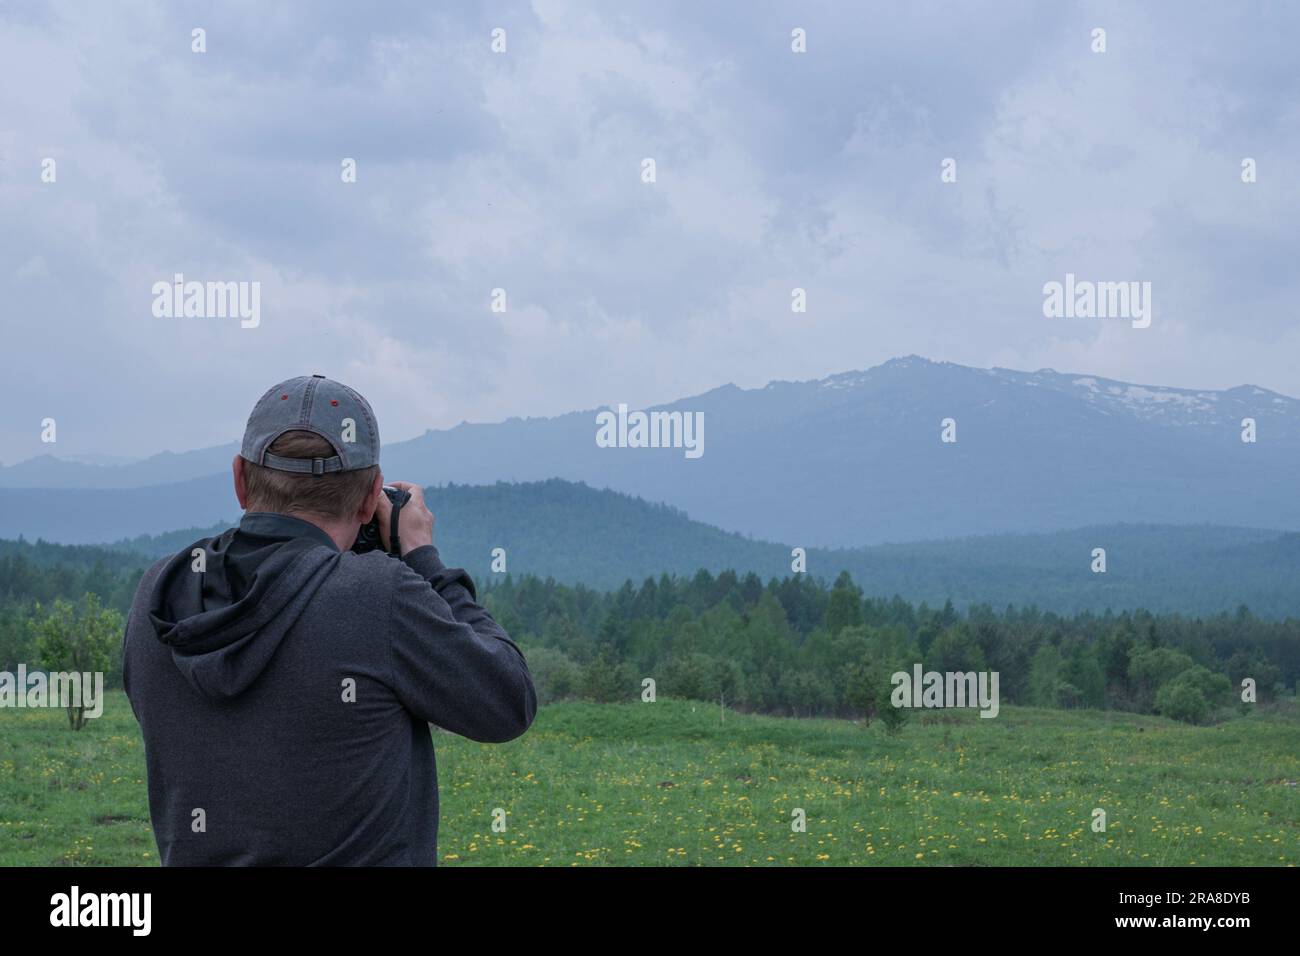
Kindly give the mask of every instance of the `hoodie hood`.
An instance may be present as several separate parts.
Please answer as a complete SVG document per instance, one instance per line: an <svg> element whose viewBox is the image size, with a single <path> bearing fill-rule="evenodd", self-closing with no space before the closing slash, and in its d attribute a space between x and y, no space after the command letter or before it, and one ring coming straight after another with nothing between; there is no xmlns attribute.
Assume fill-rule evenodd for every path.
<svg viewBox="0 0 1300 956"><path fill-rule="evenodd" d="M174 664L197 691L212 699L230 699L244 692L264 671L284 637L304 611L312 596L338 563L342 555L324 533L307 522L285 516L250 515L237 527L213 538L201 539L170 559L158 575L149 603L149 619L160 642L171 648ZM203 549L201 566L195 550Z"/></svg>

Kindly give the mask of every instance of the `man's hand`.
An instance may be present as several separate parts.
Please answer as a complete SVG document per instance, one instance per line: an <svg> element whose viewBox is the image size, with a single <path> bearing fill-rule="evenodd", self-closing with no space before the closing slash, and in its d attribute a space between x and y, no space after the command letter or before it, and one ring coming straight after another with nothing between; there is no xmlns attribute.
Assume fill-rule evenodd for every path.
<svg viewBox="0 0 1300 956"><path fill-rule="evenodd" d="M419 547L432 544L434 516L425 503L422 487L409 482L393 481L388 485L409 493L411 499L400 509L398 530L402 556ZM392 505L386 494L380 494L376 513L381 541L386 551L391 550L390 535Z"/></svg>

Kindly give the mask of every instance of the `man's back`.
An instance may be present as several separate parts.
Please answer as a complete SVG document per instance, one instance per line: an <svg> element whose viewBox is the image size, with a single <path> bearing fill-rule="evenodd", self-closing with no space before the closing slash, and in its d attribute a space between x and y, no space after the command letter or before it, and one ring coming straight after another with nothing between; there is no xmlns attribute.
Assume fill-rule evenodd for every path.
<svg viewBox="0 0 1300 956"><path fill-rule="evenodd" d="M522 734L533 718L537 702L522 654L474 599L473 586L463 571L443 568L435 547L422 546L398 560L380 553L344 553L309 523L279 515L249 514L240 527L192 547L203 549L202 570L196 570L191 548L154 566L143 578L129 619L125 644L125 683L145 740L151 815L164 865L435 865L439 797L429 721L477 740L501 742Z"/></svg>

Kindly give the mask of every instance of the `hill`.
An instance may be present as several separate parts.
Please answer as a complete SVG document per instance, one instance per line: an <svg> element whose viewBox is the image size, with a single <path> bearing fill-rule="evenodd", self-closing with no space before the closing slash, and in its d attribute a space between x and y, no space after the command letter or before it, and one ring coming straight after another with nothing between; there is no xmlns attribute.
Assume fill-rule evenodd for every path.
<svg viewBox="0 0 1300 956"><path fill-rule="evenodd" d="M1034 605L1061 613L1142 607L1157 612L1208 614L1245 604L1264 617L1300 616L1300 534L1215 526L1109 525L1040 534L1002 535L835 550L809 549L807 572L828 582L845 570L871 595L942 604ZM437 517L435 538L447 561L466 567L480 582L490 582L492 549L505 548L506 570L606 590L665 573L690 576L698 570L752 572L765 579L791 574L791 545L752 539L695 521L676 509L618 493L558 480L535 483L434 487L427 494ZM131 537L104 533L122 527L112 509L94 512L100 521L81 535L119 539L108 550L150 558L175 551L227 524L215 522L208 527ZM127 556L110 557L97 548L65 549L47 545L27 552L29 561L84 563L138 560ZM1090 570L1093 548L1107 549L1107 572L1097 575ZM49 494L66 496L128 493L67 491ZM67 517L52 504L46 519ZM0 556L16 547L0 543Z"/></svg>

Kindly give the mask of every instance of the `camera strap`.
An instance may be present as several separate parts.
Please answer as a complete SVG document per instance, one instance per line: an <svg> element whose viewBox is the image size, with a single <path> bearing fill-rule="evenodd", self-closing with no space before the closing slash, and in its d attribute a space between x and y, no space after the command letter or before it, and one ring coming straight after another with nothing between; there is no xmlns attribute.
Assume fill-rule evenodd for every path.
<svg viewBox="0 0 1300 956"><path fill-rule="evenodd" d="M401 554L400 538L398 530L399 526L399 517L402 507L411 499L408 492L402 491L399 497L392 502L390 530L390 555L400 558Z"/></svg>

